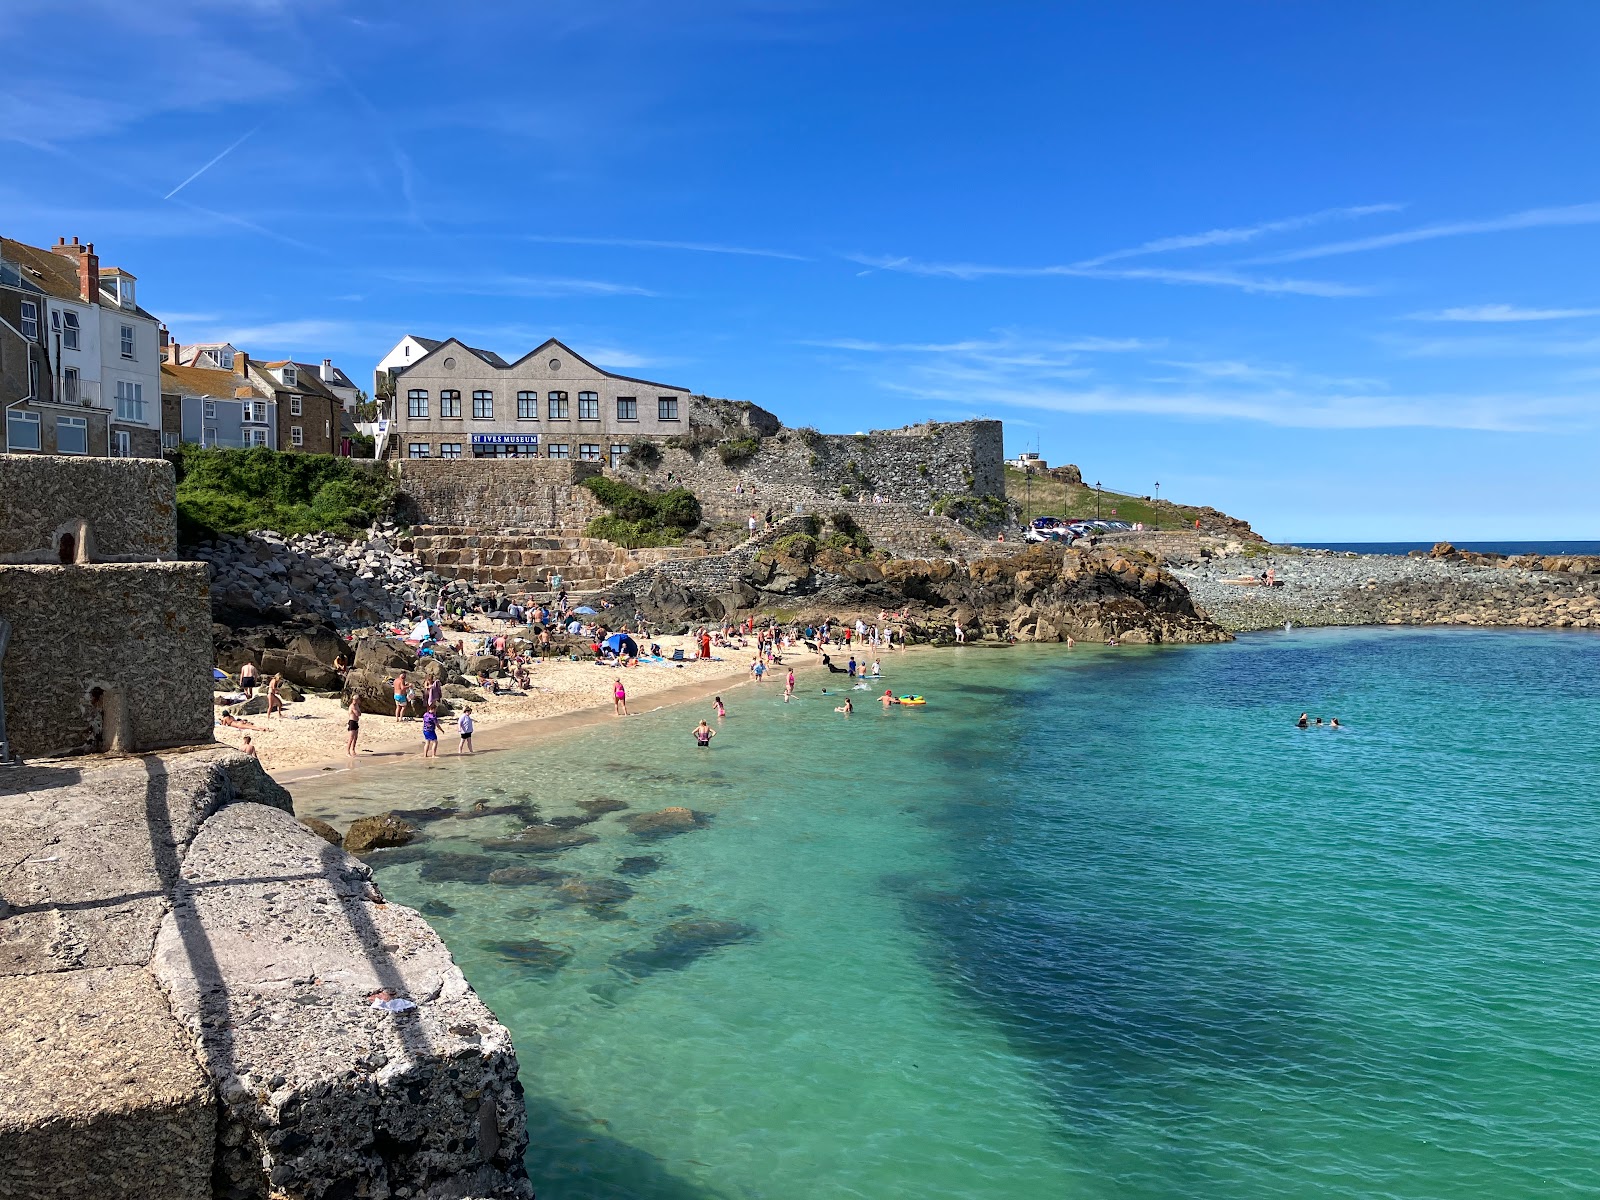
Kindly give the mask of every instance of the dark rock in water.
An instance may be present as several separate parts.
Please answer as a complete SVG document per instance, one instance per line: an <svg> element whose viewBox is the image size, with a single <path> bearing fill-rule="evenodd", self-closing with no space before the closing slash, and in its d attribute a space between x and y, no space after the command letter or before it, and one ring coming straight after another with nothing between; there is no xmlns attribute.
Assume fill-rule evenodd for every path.
<svg viewBox="0 0 1600 1200"><path fill-rule="evenodd" d="M721 947L753 939L759 932L753 927L735 922L707 920L683 920L672 923L655 935L651 945L622 953L612 959L613 964L630 974L642 975L664 970L682 969Z"/></svg>
<svg viewBox="0 0 1600 1200"><path fill-rule="evenodd" d="M457 910L451 905L444 901L435 899L428 901L421 906L419 910L423 915L430 917L450 917L456 915Z"/></svg>
<svg viewBox="0 0 1600 1200"><path fill-rule="evenodd" d="M524 905L507 911L506 916L515 920L529 920L534 919L541 915L545 910L533 905Z"/></svg>
<svg viewBox="0 0 1600 1200"><path fill-rule="evenodd" d="M625 810L630 807L628 803L610 798L598 797L590 800L577 802L577 807L597 817L606 813Z"/></svg>
<svg viewBox="0 0 1600 1200"><path fill-rule="evenodd" d="M606 878L598 879L574 878L565 882L556 888L556 894L567 903L583 906L591 910L607 908L622 904L634 895L634 889L620 880Z"/></svg>
<svg viewBox="0 0 1600 1200"><path fill-rule="evenodd" d="M392 814L415 824L424 824L457 816L457 810L451 807L435 805L425 808L392 810Z"/></svg>
<svg viewBox="0 0 1600 1200"><path fill-rule="evenodd" d="M538 815L536 806L522 801L503 804L493 804L486 800L481 799L456 814L459 819L466 820L499 816L511 816L531 822L536 820Z"/></svg>
<svg viewBox="0 0 1600 1200"><path fill-rule="evenodd" d="M616 868L617 873L627 875L640 875L652 873L657 870L663 865L663 861L657 856L630 856L620 860Z"/></svg>
<svg viewBox="0 0 1600 1200"><path fill-rule="evenodd" d="M537 939L530 938L518 940L506 940L487 943L485 947L506 962L543 973L554 973L571 958L571 951Z"/></svg>
<svg viewBox="0 0 1600 1200"><path fill-rule="evenodd" d="M342 845L342 835L331 825L326 822L314 817L301 817L299 822L331 844L337 846Z"/></svg>
<svg viewBox="0 0 1600 1200"><path fill-rule="evenodd" d="M555 882L571 878L571 873L554 870L536 866L513 866L496 869L488 875L488 882L499 885L516 885L539 884Z"/></svg>
<svg viewBox="0 0 1600 1200"><path fill-rule="evenodd" d="M505 864L503 860L491 856L456 852L443 852L430 855L425 858L419 874L421 879L428 882L453 882L477 884L487 883L491 874Z"/></svg>
<svg viewBox="0 0 1600 1200"><path fill-rule="evenodd" d="M710 814L696 812L686 807L676 806L666 808L655 812L634 814L621 819L629 831L638 837L648 839L661 838L704 827L710 823Z"/></svg>
<svg viewBox="0 0 1600 1200"><path fill-rule="evenodd" d="M483 843L486 848L518 851L526 853L554 853L600 840L596 836L547 824L530 826L508 837L488 840Z"/></svg>
<svg viewBox="0 0 1600 1200"><path fill-rule="evenodd" d="M562 815L547 818L545 823L562 829L572 829L598 821L600 817L589 815Z"/></svg>
<svg viewBox="0 0 1600 1200"><path fill-rule="evenodd" d="M429 850L421 844L413 844L402 848L381 849L364 856L364 861L374 869L379 870L407 863L423 861L431 856Z"/></svg>
<svg viewBox="0 0 1600 1200"><path fill-rule="evenodd" d="M416 826L402 819L392 812L376 816L362 817L353 822L344 835L343 842L344 849L351 854L360 855L378 849L402 846L415 839L419 831Z"/></svg>

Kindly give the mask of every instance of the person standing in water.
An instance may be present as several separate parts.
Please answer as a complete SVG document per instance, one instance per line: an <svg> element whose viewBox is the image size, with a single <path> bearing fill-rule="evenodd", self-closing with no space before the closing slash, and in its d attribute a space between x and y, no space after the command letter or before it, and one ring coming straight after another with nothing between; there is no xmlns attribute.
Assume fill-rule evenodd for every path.
<svg viewBox="0 0 1600 1200"><path fill-rule="evenodd" d="M615 678L613 685L613 694L615 715L628 715L626 701L626 693L625 688L620 678Z"/></svg>
<svg viewBox="0 0 1600 1200"><path fill-rule="evenodd" d="M795 689L796 681L796 677L792 666L787 672L784 698L787 703L792 697Z"/></svg>
<svg viewBox="0 0 1600 1200"><path fill-rule="evenodd" d="M846 696L844 704L835 708L835 712L848 715L853 712L853 702Z"/></svg>
<svg viewBox="0 0 1600 1200"><path fill-rule="evenodd" d="M437 716L433 707L429 707L422 717L422 734L424 741L423 758L436 758L438 749Z"/></svg>
<svg viewBox="0 0 1600 1200"><path fill-rule="evenodd" d="M1301 713L1296 723L1297 727L1301 729L1305 729L1309 728L1309 714L1305 712Z"/></svg>
<svg viewBox="0 0 1600 1200"><path fill-rule="evenodd" d="M720 696L716 696L714 700L714 710L719 720L726 717L726 711L723 700Z"/></svg>
<svg viewBox="0 0 1600 1200"><path fill-rule="evenodd" d="M357 752L357 743L359 735L361 710L359 696L353 695L349 707L347 717L347 756L354 757Z"/></svg>
<svg viewBox="0 0 1600 1200"><path fill-rule="evenodd" d="M710 742L716 733L703 718L692 732L700 748L709 748Z"/></svg>
<svg viewBox="0 0 1600 1200"><path fill-rule="evenodd" d="M458 755L475 753L472 742L475 725L472 716L472 708L466 706L458 720L459 741L458 748Z"/></svg>

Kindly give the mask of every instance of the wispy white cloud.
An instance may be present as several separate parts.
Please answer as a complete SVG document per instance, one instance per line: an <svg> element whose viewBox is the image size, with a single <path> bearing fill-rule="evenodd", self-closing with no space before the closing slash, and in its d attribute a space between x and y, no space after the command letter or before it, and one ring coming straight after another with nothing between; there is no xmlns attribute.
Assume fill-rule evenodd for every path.
<svg viewBox="0 0 1600 1200"><path fill-rule="evenodd" d="M170 200L178 193L241 145L260 129L259 124L249 130L188 176L170 191L162 197L166 200Z"/></svg>
<svg viewBox="0 0 1600 1200"><path fill-rule="evenodd" d="M977 353L1001 349L1018 344L1014 339L977 339L946 343L893 343L844 338L807 340L800 344L818 347L873 353L919 353L942 354ZM1162 345L1162 341L1131 338L1080 337L1061 340L1032 341L1030 345L1056 352L1077 353L1113 353L1149 349Z"/></svg>
<svg viewBox="0 0 1600 1200"><path fill-rule="evenodd" d="M538 243L688 251L726 255L759 257L795 261L813 261L807 256L791 252L716 243L619 237L599 237L525 234L520 236L522 240Z"/></svg>
<svg viewBox="0 0 1600 1200"><path fill-rule="evenodd" d="M1574 205L1533 209L1493 218L1432 224L1389 234L1318 245L1245 260L1244 265L1279 264L1380 249L1436 239L1549 227L1574 226L1600 223L1600 201Z"/></svg>
<svg viewBox="0 0 1600 1200"><path fill-rule="evenodd" d="M1396 203L1380 203L1367 205L1330 208L1307 214L1269 221L1249 226L1215 229L1195 234L1174 236L1149 241L1134 247L1098 256L1079 262L1077 266L1087 268L1126 258L1198 248L1241 244L1274 234L1290 232L1333 221L1356 219L1367 216L1400 211L1406 206Z"/></svg>
<svg viewBox="0 0 1600 1200"><path fill-rule="evenodd" d="M987 264L927 262L903 256L893 257L846 255L847 259L872 269L926 276L973 280L998 277L1013 278L1065 277L1104 280L1150 281L1180 285L1228 287L1259 294L1296 294L1320 297L1339 298L1373 294L1372 288L1329 281L1246 275L1223 269L1111 268L1065 264L1038 266L1015 266Z"/></svg>
<svg viewBox="0 0 1600 1200"><path fill-rule="evenodd" d="M1452 307L1441 310L1411 314L1411 319L1435 322L1502 323L1536 322L1600 316L1600 308L1522 308L1505 304L1487 304L1475 306Z"/></svg>
<svg viewBox="0 0 1600 1200"><path fill-rule="evenodd" d="M500 297L545 298L580 296L626 296L649 297L657 294L637 285L580 278L510 274L482 274L439 272L401 272L384 275L392 282L437 293Z"/></svg>

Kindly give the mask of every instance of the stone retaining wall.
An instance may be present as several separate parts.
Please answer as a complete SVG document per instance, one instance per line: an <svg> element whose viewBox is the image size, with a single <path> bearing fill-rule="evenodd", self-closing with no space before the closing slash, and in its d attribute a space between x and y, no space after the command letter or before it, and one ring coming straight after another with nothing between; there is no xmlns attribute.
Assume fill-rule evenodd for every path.
<svg viewBox="0 0 1600 1200"><path fill-rule="evenodd" d="M134 561L176 557L175 475L173 465L159 459L114 459L68 456L0 454L0 563L60 563L62 534L71 536L71 561Z"/></svg>
<svg viewBox="0 0 1600 1200"><path fill-rule="evenodd" d="M167 563L0 567L0 616L12 625L9 645L2 662L7 736L15 753L25 756L92 752L98 749L145 750L211 740L214 713L209 665L211 658L211 619L207 567L201 563Z"/></svg>
<svg viewBox="0 0 1600 1200"><path fill-rule="evenodd" d="M404 518L412 525L467 527L488 532L520 528L554 531L582 528L590 520L607 512L587 490L574 486L580 479L599 472L599 465L573 461L534 459L477 460L465 459L403 460L396 464L400 488L406 499Z"/></svg>

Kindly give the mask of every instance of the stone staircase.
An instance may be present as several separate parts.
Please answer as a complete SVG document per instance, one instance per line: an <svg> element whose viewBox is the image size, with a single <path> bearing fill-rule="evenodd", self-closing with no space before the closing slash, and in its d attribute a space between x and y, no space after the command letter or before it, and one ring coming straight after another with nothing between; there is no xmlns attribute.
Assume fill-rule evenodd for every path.
<svg viewBox="0 0 1600 1200"><path fill-rule="evenodd" d="M575 593L597 590L631 575L650 563L699 556L704 550L682 547L628 549L610 542L565 531L507 530L491 534L461 527L427 526L415 528L408 547L425 568L447 577L475 583L513 584L535 592L548 590L547 581L552 573L559 574L568 590Z"/></svg>

